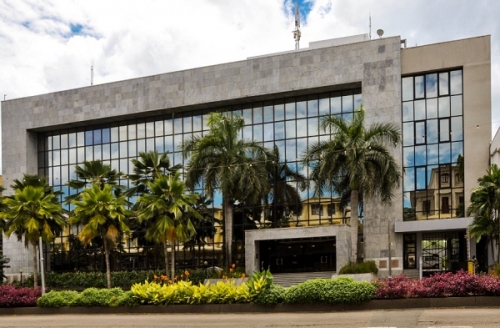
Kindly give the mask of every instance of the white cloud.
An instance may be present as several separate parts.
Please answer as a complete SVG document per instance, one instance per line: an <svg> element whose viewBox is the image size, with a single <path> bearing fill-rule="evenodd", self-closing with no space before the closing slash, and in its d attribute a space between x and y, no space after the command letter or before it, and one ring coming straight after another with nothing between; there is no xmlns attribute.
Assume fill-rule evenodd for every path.
<svg viewBox="0 0 500 328"><path fill-rule="evenodd" d="M0 95L6 94L8 99L85 86L90 84L90 66L94 64L94 80L96 84L244 59L248 57L294 49L292 0L246 0L234 1L212 0L167 1L153 0L0 0ZM307 47L308 42L363 33L368 33L368 16L372 16L372 37L377 37L375 31L379 28L385 29L385 36L400 35L408 40L408 46L419 45L487 34L492 34L492 65L493 121L500 121L500 55L498 37L500 30L496 15L500 10L500 2L492 0L475 1L455 0L429 2L389 0L364 1L322 0L306 0L312 10L307 17L302 17L302 32L301 47ZM71 27L82 25L79 35L71 35Z"/></svg>

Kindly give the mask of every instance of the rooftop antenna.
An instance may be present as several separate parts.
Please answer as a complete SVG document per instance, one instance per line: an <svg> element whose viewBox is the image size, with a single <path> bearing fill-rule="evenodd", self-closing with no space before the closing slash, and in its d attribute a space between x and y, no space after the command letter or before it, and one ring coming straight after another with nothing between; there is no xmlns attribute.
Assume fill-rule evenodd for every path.
<svg viewBox="0 0 500 328"><path fill-rule="evenodd" d="M369 38L371 41L371 13L369 13Z"/></svg>
<svg viewBox="0 0 500 328"><path fill-rule="evenodd" d="M93 83L94 73L93 64L91 66L91 75L90 84L92 87Z"/></svg>
<svg viewBox="0 0 500 328"><path fill-rule="evenodd" d="M299 44L301 35L300 26L300 12L298 4L298 1L296 1L295 4L295 29L293 32L295 43L295 50L297 50L301 47L300 46Z"/></svg>

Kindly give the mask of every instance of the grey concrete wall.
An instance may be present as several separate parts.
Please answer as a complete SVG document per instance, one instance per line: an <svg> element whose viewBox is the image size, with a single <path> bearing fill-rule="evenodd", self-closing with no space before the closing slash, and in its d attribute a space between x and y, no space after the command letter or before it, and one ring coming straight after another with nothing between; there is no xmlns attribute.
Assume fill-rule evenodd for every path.
<svg viewBox="0 0 500 328"><path fill-rule="evenodd" d="M275 229L265 229L249 230L245 232L245 265L246 273L250 274L254 271L262 269L259 264L261 257L259 253L259 242L267 240L306 238L327 237L336 236L336 272L345 265L349 263L350 255L351 257L350 248L351 239L350 236L350 227L346 225L328 225L330 226L306 227L285 228Z"/></svg>
<svg viewBox="0 0 500 328"><path fill-rule="evenodd" d="M392 37L334 47L314 49L223 64L99 85L6 101L2 102L3 164L3 180L5 186L10 186L14 178L21 178L23 173L37 174L36 143L36 131L45 131L57 128L111 121L131 117L149 115L163 111L180 111L198 108L216 108L223 104L315 91L356 84L362 86L363 100L369 121L393 121L400 124L401 106L400 37ZM381 231L386 224L388 210L373 202L365 206L366 233L370 235L366 257L372 257L371 250L377 250L385 235ZM401 201L400 194L388 212L401 213ZM7 241L4 250L7 255L14 255L16 246ZM22 264L12 266L11 271L16 273ZM401 151L394 151L399 160Z"/></svg>

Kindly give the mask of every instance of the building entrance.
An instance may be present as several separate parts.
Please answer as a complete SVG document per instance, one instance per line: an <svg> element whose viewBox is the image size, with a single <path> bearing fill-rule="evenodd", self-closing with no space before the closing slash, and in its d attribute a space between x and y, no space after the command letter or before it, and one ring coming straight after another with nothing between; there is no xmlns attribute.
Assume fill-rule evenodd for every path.
<svg viewBox="0 0 500 328"><path fill-rule="evenodd" d="M260 246L261 269L270 269L272 273L314 272L319 271L332 271L336 270L336 241L335 237L321 237L323 238L300 239L289 239L261 241Z"/></svg>

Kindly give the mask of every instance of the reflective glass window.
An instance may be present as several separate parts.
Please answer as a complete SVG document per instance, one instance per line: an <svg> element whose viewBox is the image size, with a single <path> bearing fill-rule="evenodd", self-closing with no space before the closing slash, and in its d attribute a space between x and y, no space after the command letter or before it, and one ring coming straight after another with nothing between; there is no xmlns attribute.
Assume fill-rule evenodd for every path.
<svg viewBox="0 0 500 328"><path fill-rule="evenodd" d="M426 119L426 100L418 100L414 102L414 119L417 120L421 120Z"/></svg>
<svg viewBox="0 0 500 328"><path fill-rule="evenodd" d="M307 102L301 98L297 101L296 106L296 117L298 118L302 118L307 117Z"/></svg>
<svg viewBox="0 0 500 328"><path fill-rule="evenodd" d="M61 149L68 148L68 135L66 134L62 134L60 135Z"/></svg>
<svg viewBox="0 0 500 328"><path fill-rule="evenodd" d="M136 138L141 139L146 138L146 127L144 122L140 122L136 124ZM130 133L129 136L130 138ZM132 139L131 137L130 139Z"/></svg>
<svg viewBox="0 0 500 328"><path fill-rule="evenodd" d="M452 116L462 115L463 114L462 105L462 96L460 95L456 96L452 96L450 101L451 113Z"/></svg>
<svg viewBox="0 0 500 328"><path fill-rule="evenodd" d="M409 101L414 99L413 90L413 77L406 77L402 79L402 100L405 101Z"/></svg>
<svg viewBox="0 0 500 328"><path fill-rule="evenodd" d="M403 123L403 146L409 146L414 145L414 123L412 122L408 122L410 123Z"/></svg>
<svg viewBox="0 0 500 328"><path fill-rule="evenodd" d="M73 148L77 146L77 144L76 133L69 133L68 136L68 146L69 148Z"/></svg>
<svg viewBox="0 0 500 328"><path fill-rule="evenodd" d="M410 166L414 166L415 164L414 155L414 151L413 147L404 147L403 150L403 166L405 167Z"/></svg>
<svg viewBox="0 0 500 328"><path fill-rule="evenodd" d="M306 122L309 120L305 119L299 119L295 122L297 122L297 137L305 137L308 135L307 132L308 123Z"/></svg>
<svg viewBox="0 0 500 328"><path fill-rule="evenodd" d="M253 122L254 124L258 123L262 123L263 121L262 111L262 107L260 106L258 106L253 108Z"/></svg>
<svg viewBox="0 0 500 328"><path fill-rule="evenodd" d="M285 104L285 117L287 120L294 119L295 119L295 102L288 102L286 103Z"/></svg>
<svg viewBox="0 0 500 328"><path fill-rule="evenodd" d="M349 96L343 96L342 99L342 110L344 113L349 112L353 112L354 110L353 96L351 95L347 95Z"/></svg>
<svg viewBox="0 0 500 328"><path fill-rule="evenodd" d="M314 116L318 116L318 100L316 99L310 99L309 101L308 99L307 105L308 117Z"/></svg>
<svg viewBox="0 0 500 328"><path fill-rule="evenodd" d="M414 98L417 99L421 99L425 97L425 89L424 76L416 76L414 77L415 89L415 93Z"/></svg>
<svg viewBox="0 0 500 328"><path fill-rule="evenodd" d="M146 136L147 138L151 138L155 136L155 123L153 122L147 122L146 125Z"/></svg>
<svg viewBox="0 0 500 328"><path fill-rule="evenodd" d="M439 108L439 117L446 117L450 116L450 98L448 97L440 97L439 100L438 104Z"/></svg>
<svg viewBox="0 0 500 328"><path fill-rule="evenodd" d="M110 140L111 142L115 142L119 141L119 128L117 127L112 127L110 130Z"/></svg>
<svg viewBox="0 0 500 328"><path fill-rule="evenodd" d="M320 98L319 101L319 115L321 116L330 114L330 103L329 98Z"/></svg>
<svg viewBox="0 0 500 328"><path fill-rule="evenodd" d="M432 119L434 120L427 120L427 128L426 132L427 138L427 143L437 143L438 141L438 120L436 119Z"/></svg>
<svg viewBox="0 0 500 328"><path fill-rule="evenodd" d="M435 73L431 73L433 74L427 74L426 77L426 97L429 98L437 97L438 93L437 80L437 74Z"/></svg>
<svg viewBox="0 0 500 328"><path fill-rule="evenodd" d="M455 71L451 71L450 74L450 94L452 95L461 94L462 92L462 70L459 70Z"/></svg>
<svg viewBox="0 0 500 328"><path fill-rule="evenodd" d="M414 120L413 119L413 102L404 102L403 105L403 115L402 113L403 122L410 121Z"/></svg>
<svg viewBox="0 0 500 328"><path fill-rule="evenodd" d="M263 108L263 121L267 123L268 122L273 122L273 108L272 104L268 103L267 102Z"/></svg>
<svg viewBox="0 0 500 328"><path fill-rule="evenodd" d="M342 100L340 96L335 96L330 99L331 105L331 114L340 114L342 111Z"/></svg>
<svg viewBox="0 0 500 328"><path fill-rule="evenodd" d="M418 145L420 146L415 146L415 166L417 166L426 165L427 161L426 145Z"/></svg>
<svg viewBox="0 0 500 328"><path fill-rule="evenodd" d="M450 119L440 119L439 122L439 141L441 142L445 142L450 141L450 127L449 129L450 123Z"/></svg>
<svg viewBox="0 0 500 328"><path fill-rule="evenodd" d="M427 109L426 107L427 116L426 118L428 119L437 118L438 116L437 99L435 98L431 99L427 99L426 101Z"/></svg>
<svg viewBox="0 0 500 328"><path fill-rule="evenodd" d="M296 121L294 120L290 121L286 121L286 138L288 139L296 137Z"/></svg>
<svg viewBox="0 0 500 328"><path fill-rule="evenodd" d="M274 115L275 121L277 121L284 120L285 116L284 115L284 105L280 103L281 104L275 104L274 107Z"/></svg>
<svg viewBox="0 0 500 328"><path fill-rule="evenodd" d="M285 137L285 123L283 122L278 122L274 123L274 139L278 140L286 138ZM264 129L267 130L267 128Z"/></svg>
<svg viewBox="0 0 500 328"><path fill-rule="evenodd" d="M448 95L449 93L449 77L448 72L442 72L444 73L439 73L439 95L441 96Z"/></svg>

